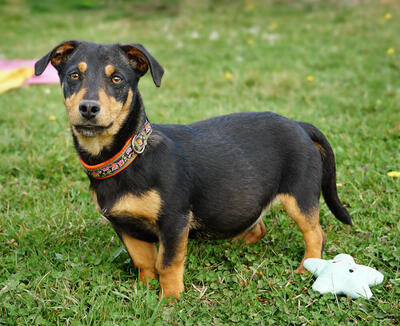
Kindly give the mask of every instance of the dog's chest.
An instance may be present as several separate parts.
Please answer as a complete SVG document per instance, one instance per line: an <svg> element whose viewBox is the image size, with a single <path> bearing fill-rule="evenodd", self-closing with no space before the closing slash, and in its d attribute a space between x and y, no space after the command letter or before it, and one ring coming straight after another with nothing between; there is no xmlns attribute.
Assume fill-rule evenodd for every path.
<svg viewBox="0 0 400 326"><path fill-rule="evenodd" d="M97 210L104 216L112 222L114 226L121 230L139 238L145 237L147 239L156 237L158 233L158 228L157 223L161 209L162 201L159 193L155 190L149 190L139 195L128 193L121 196L116 199L110 200L106 200L99 198L94 190L91 190L91 194Z"/></svg>
<svg viewBox="0 0 400 326"><path fill-rule="evenodd" d="M90 190L91 195L97 210L102 214L106 213L115 216L121 216L137 218L142 218L154 223L158 220L158 216L161 209L161 197L156 190L149 190L139 195L135 195L131 193L124 194L118 198L111 201L103 200L99 200L97 193L92 189Z"/></svg>
<svg viewBox="0 0 400 326"><path fill-rule="evenodd" d="M109 213L113 216L121 216L137 218L142 218L150 222L155 224L157 222L159 213L161 209L161 198L158 192L154 190L150 190L140 195L129 194L131 193L121 196L109 209Z"/></svg>

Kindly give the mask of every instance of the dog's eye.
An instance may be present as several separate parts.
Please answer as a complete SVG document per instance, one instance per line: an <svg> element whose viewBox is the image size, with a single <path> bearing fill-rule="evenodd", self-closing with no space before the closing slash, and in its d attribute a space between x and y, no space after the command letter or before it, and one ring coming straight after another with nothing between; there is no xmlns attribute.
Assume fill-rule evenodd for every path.
<svg viewBox="0 0 400 326"><path fill-rule="evenodd" d="M112 78L112 82L115 84L120 84L122 82L122 78L118 76L113 76Z"/></svg>
<svg viewBox="0 0 400 326"><path fill-rule="evenodd" d="M72 80L78 80L79 78L79 74L76 72L74 72L69 75Z"/></svg>

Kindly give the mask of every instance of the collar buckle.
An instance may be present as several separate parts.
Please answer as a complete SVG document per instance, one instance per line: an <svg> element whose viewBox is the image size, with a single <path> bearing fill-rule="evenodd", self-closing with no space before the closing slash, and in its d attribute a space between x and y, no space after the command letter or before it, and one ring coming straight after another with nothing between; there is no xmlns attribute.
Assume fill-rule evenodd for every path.
<svg viewBox="0 0 400 326"><path fill-rule="evenodd" d="M132 147L135 153L138 154L142 154L144 151L147 144L147 141L149 137L152 132L151 124L147 121L143 129L137 134L133 137L132 142Z"/></svg>
<svg viewBox="0 0 400 326"><path fill-rule="evenodd" d="M147 142L147 140L143 140L140 136L141 135L135 135L132 140L132 147L135 153L137 154L141 154L144 152Z"/></svg>

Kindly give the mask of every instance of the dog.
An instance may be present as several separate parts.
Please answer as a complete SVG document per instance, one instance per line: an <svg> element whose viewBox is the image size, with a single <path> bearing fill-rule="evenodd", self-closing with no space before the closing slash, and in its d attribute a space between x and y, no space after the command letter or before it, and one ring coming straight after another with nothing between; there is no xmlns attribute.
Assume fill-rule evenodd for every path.
<svg viewBox="0 0 400 326"><path fill-rule="evenodd" d="M50 62L57 69L71 128L74 145L90 181L90 192L98 211L109 220L125 246L134 264L139 270L139 279L145 283L159 276L161 288L160 295L179 298L184 289L184 267L188 238L219 239L234 238L251 245L266 235L266 228L263 222L264 210L275 200L280 201L289 215L293 218L303 235L305 244L305 254L296 272L305 272L303 261L308 258L321 258L326 238L319 222L319 199L321 191L328 206L336 218L345 224L352 225L350 215L339 200L336 187L335 160L331 146L320 130L308 123L294 121L271 112L239 113L221 116L187 125L151 124L148 120L138 86L139 79L149 70L156 86L160 87L164 69L141 44L98 44L73 40L61 43L35 63L35 74L40 76ZM155 245L159 241L158 251Z"/></svg>

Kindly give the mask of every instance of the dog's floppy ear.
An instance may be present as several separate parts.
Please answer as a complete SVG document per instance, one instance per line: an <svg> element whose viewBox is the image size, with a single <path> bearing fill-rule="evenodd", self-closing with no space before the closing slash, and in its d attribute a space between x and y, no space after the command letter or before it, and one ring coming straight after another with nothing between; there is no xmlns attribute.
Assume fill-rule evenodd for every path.
<svg viewBox="0 0 400 326"><path fill-rule="evenodd" d="M146 49L140 44L120 44L120 49L124 52L130 63L133 69L137 70L143 76L147 71L150 66L152 77L154 82L157 87L160 87L161 83L161 79L165 70L162 67Z"/></svg>
<svg viewBox="0 0 400 326"><path fill-rule="evenodd" d="M41 75L46 68L49 62L51 61L52 65L56 68L70 57L77 47L79 43L78 41L65 41L56 46L56 47L35 63L35 76Z"/></svg>

